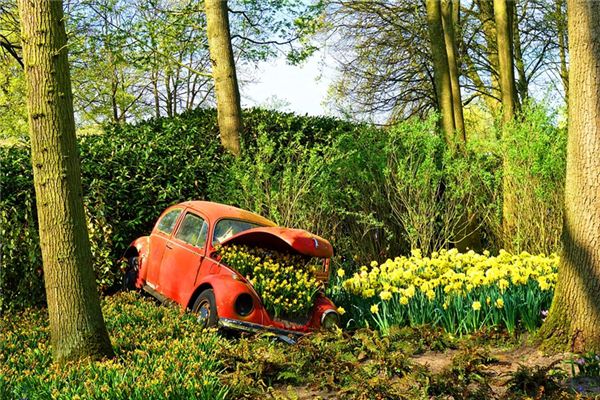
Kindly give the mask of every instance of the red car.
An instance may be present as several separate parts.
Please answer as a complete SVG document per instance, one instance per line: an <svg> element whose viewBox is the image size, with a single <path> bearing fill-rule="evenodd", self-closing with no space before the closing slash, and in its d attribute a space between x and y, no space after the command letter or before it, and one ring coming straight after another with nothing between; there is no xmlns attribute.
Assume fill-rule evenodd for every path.
<svg viewBox="0 0 600 400"><path fill-rule="evenodd" d="M197 314L199 323L205 326L215 326L252 331L265 330L284 335L300 335L323 327L328 328L339 324L339 315L334 304L321 293L316 294L311 314L302 321L289 321L276 319L267 312L260 297L245 277L221 262L214 247L235 244L259 247L322 259L322 270L317 273L317 278L327 283L330 272L329 265L334 250L327 240L303 230L278 227L275 223L256 214L233 207L216 203L200 201L188 201L170 207L163 212L150 235L136 239L125 252L124 257L129 263L125 276L125 286L142 289L161 300L171 300Z"/></svg>

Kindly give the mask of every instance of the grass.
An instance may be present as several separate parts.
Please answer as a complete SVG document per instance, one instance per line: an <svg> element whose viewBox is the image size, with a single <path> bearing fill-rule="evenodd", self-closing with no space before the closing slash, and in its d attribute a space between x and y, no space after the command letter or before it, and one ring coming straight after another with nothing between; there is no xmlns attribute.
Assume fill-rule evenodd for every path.
<svg viewBox="0 0 600 400"><path fill-rule="evenodd" d="M0 321L0 398L17 399L65 399L88 398L140 399L177 398L202 399L224 399L231 389L220 381L219 375L223 367L214 350L222 339L217 333L199 330L193 318L188 315L181 315L177 309L159 306L133 292L104 299L103 312L116 354L115 359L97 362L84 361L59 367L52 364L47 325L47 315L45 310L28 310L16 316L5 314Z"/></svg>
<svg viewBox="0 0 600 400"><path fill-rule="evenodd" d="M304 337L295 345L290 346L269 335L228 337L210 330L200 330L191 315L181 313L178 308L161 305L136 293L123 293L103 299L103 311L116 354L114 359L96 362L84 361L60 367L51 364L46 310L30 309L16 315L6 315L0 318L0 399L75 399L79 398L144 399L162 399L315 398L319 396L344 399L419 399L442 398L494 398L489 383L489 365L495 363L481 344L494 342L505 347L511 345L503 335L494 336L484 332L470 337L456 338L437 327L392 327L385 336L367 328L349 332L319 333ZM450 368L436 374L414 360L415 354L452 349L452 362ZM543 383L545 377L538 373L531 379ZM520 371L518 382L529 378ZM516 392L509 398L523 398Z"/></svg>

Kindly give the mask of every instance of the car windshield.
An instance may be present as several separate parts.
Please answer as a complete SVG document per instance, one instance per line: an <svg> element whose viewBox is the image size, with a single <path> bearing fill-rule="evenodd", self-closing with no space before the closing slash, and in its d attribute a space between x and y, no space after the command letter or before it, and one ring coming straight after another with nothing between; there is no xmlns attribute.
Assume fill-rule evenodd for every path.
<svg viewBox="0 0 600 400"><path fill-rule="evenodd" d="M218 221L214 229L213 238L213 245L221 243L231 237L241 232L254 228L260 227L260 225L246 221L241 220L229 219L223 219Z"/></svg>

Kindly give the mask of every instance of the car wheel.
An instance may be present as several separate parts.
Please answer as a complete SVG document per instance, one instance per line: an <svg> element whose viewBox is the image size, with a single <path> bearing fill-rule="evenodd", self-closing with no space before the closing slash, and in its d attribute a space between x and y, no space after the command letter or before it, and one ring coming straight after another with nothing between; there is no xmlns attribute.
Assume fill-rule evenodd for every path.
<svg viewBox="0 0 600 400"><path fill-rule="evenodd" d="M133 290L137 289L135 285L138 276L139 268L139 259L136 255L135 257L130 257L126 260L128 265L123 278L123 290Z"/></svg>
<svg viewBox="0 0 600 400"><path fill-rule="evenodd" d="M198 323L204 328L210 328L217 327L218 323L218 318L214 293L213 289L207 289L200 293L200 294L195 301L191 311L196 314Z"/></svg>

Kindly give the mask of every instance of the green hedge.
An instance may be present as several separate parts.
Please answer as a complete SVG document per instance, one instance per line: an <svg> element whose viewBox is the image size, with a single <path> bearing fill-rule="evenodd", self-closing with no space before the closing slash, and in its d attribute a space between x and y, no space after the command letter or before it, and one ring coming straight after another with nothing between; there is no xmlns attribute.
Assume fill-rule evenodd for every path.
<svg viewBox="0 0 600 400"><path fill-rule="evenodd" d="M452 247L498 250L506 241L499 237L503 149L525 148L511 173L514 191L534 200L522 212L534 208L548 217L545 223L519 217L526 224L518 229L529 237L555 237L559 216L560 204L563 177L559 174L564 158L564 131L554 127L544 108L532 109L502 142L473 143L459 151L442 141L435 118L405 121L385 129L324 117L312 117L254 109L244 111L243 156L238 159L224 153L220 145L215 111L199 109L171 118L152 119L138 124L106 127L104 134L84 136L79 139L84 199L98 284L104 292L115 286L119 279L117 261L132 240L148 233L161 211L169 205L189 199L203 199L235 205L259 213L281 225L306 229L332 240L339 261L346 262L346 268L374 259L381 260L419 248L427 252ZM0 311L45 302L29 150L25 145L20 147L0 147L0 225L2 264L0 271ZM519 248L512 251L548 252L555 250L550 238L536 243L519 241ZM480 234L462 240L474 228ZM538 170L553 172L548 174L530 172Z"/></svg>
<svg viewBox="0 0 600 400"><path fill-rule="evenodd" d="M152 119L135 125L108 126L103 134L79 137L84 199L98 285L105 292L118 282L118 270L116 262L131 241L137 237L148 233L160 212L169 205L191 199L204 199L239 204L233 197L224 198L225 187L231 183L228 170L237 162L221 150L215 110L198 109L173 118ZM44 302L41 255L37 230L37 221L29 147L25 142L22 146L0 147L0 189L0 225L2 265L0 272L0 310ZM246 128L243 134L243 146L247 152L256 152L258 137L267 131L276 139L278 152L289 147L292 142L307 145L331 142L333 137L352 128L352 124L326 117L305 117L256 109L245 111L244 118Z"/></svg>

